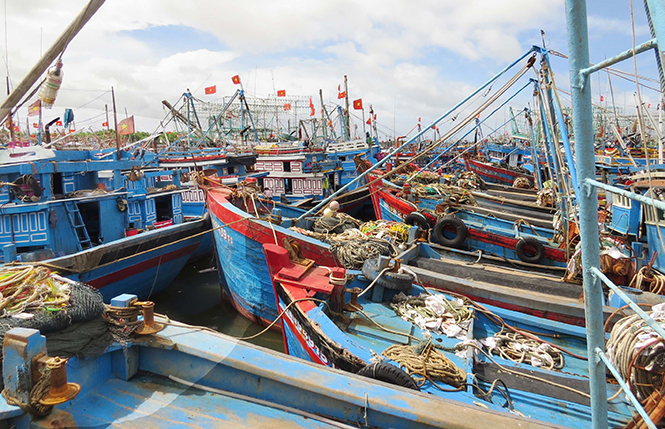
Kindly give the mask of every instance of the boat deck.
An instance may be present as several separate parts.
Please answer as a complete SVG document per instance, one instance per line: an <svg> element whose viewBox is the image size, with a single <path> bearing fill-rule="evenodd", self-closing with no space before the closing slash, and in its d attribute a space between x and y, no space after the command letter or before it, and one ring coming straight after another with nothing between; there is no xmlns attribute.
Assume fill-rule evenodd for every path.
<svg viewBox="0 0 665 429"><path fill-rule="evenodd" d="M135 428L142 429L157 427L161 429L174 428L209 428L222 427L245 428L267 427L272 428L327 428L340 427L271 407L221 394L209 392L177 383L166 378L141 375L127 381L114 378L97 387L78 400L74 406L70 405L33 424L33 428L76 427ZM57 419L60 425L53 425Z"/></svg>

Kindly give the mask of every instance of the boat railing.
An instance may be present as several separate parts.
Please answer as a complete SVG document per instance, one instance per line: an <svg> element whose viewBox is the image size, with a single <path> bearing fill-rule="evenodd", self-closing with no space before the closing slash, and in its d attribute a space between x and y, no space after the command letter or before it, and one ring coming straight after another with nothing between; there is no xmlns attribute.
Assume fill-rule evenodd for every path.
<svg viewBox="0 0 665 429"><path fill-rule="evenodd" d="M600 258L597 187L659 208L665 208L665 203L593 180L596 175L592 108L591 75L614 64L634 57L638 54L655 49L656 55L662 55L665 49L665 0L645 0L645 9L652 37L649 41L638 45L634 43L632 48L594 65L590 64L586 0L565 0L568 39L570 74L570 84L572 92L573 121L575 140L575 161L579 190L576 194L579 211L579 220L582 256L585 312L587 332L587 350L589 358L589 381L592 415L592 428L597 429L608 429L608 404L606 380L606 368L612 372L648 428L656 427L634 396L605 354L605 334L603 316L604 293L600 282L605 284L628 304L664 341L665 333L660 325L645 313L600 271ZM659 62L661 88L665 83L662 66Z"/></svg>

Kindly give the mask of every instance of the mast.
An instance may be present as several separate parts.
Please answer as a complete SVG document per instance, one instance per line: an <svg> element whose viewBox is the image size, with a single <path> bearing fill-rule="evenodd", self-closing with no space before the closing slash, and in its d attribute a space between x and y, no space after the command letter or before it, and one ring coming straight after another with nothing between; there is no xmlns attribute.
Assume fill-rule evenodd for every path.
<svg viewBox="0 0 665 429"><path fill-rule="evenodd" d="M346 125L345 129L346 135L346 140L350 140L350 118L349 103L349 99L348 84L347 75L345 75L344 78L345 91L345 95L346 115L345 113Z"/></svg>
<svg viewBox="0 0 665 429"><path fill-rule="evenodd" d="M117 113L115 97L114 93L114 89L112 86L112 100L113 106L114 120L114 124L116 143L117 155L117 159L120 160L121 154L120 147L120 143L118 131L117 118Z"/></svg>
<svg viewBox="0 0 665 429"><path fill-rule="evenodd" d="M322 108L321 109L321 124L323 131L323 137L327 139L327 125L325 117L325 110L324 106L322 93L322 89L319 90L319 95Z"/></svg>
<svg viewBox="0 0 665 429"><path fill-rule="evenodd" d="M23 97L57 57L63 53L67 46L83 27L103 4L106 0L91 0L53 44L38 62L0 105L0 119L3 119L9 114L11 110Z"/></svg>

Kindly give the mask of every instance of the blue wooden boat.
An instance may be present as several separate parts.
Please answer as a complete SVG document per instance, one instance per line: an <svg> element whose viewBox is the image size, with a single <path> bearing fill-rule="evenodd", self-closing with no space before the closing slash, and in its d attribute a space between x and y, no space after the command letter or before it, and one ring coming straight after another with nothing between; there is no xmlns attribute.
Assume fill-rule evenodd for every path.
<svg viewBox="0 0 665 429"><path fill-rule="evenodd" d="M272 275L279 308L284 314L282 321L285 346L288 353L313 362L379 378L400 385L418 389L431 395L518 414L543 423L555 422L563 427L588 428L592 417L588 395L585 329L534 317L488 305L484 306L427 290L407 282L416 278L405 271L392 271L389 265L383 267L380 260L363 266L363 278L356 277L349 282L344 269L311 266L310 261L293 263L286 249L267 243L264 247ZM635 412L625 401L610 401L608 420L614 426L627 424ZM551 350L542 356L527 350ZM608 385L608 394L612 395L618 387ZM520 350L515 355L508 351L514 347ZM384 360L377 364L377 354Z"/></svg>
<svg viewBox="0 0 665 429"><path fill-rule="evenodd" d="M144 318L137 331L144 334L126 336L122 343L113 342L95 354L62 358L58 342L34 329L16 327L4 336L3 396L0 400L0 420L9 427L52 428L95 427L158 427L162 428L205 427L255 428L258 424L267 427L331 428L383 427L408 428L459 427L482 428L489 419L499 428L519 426L529 429L544 426L517 416L493 412L485 408L423 394L345 372L316 365L279 353L239 341L235 338L152 316L150 303L143 302ZM122 295L114 299L114 311L132 311L133 296Z"/></svg>
<svg viewBox="0 0 665 429"><path fill-rule="evenodd" d="M453 208L453 214L438 219L431 214L442 201L427 198L419 200L417 204L401 197L380 182L372 184L372 197L376 218L404 222L410 214L409 224L415 216L421 219L420 226L426 229L433 228L435 232L434 236L440 244L449 247L463 248L473 250L482 250L504 258L538 264L556 266L565 266L567 260L566 251L552 240L554 233L553 229L536 226L537 220L514 215L462 206Z"/></svg>
<svg viewBox="0 0 665 429"><path fill-rule="evenodd" d="M209 229L209 220L200 217L192 222L185 222L183 212L179 171L141 168L150 158L139 159L123 151L118 159L116 150L52 150L37 146L16 146L1 150L4 162L0 167L0 199L2 203L0 239L5 263L40 263L57 268L66 275L99 288L107 299L124 291L145 297L166 287L192 256L210 249L211 237L204 241L205 232Z"/></svg>

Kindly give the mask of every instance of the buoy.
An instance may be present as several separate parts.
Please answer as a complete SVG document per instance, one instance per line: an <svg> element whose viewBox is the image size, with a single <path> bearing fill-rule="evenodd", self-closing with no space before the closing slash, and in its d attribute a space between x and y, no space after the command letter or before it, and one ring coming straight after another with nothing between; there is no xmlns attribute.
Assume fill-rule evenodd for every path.
<svg viewBox="0 0 665 429"><path fill-rule="evenodd" d="M42 107L49 109L53 106L64 76L62 69L63 64L61 60L58 60L55 67L49 70L46 78L39 90L38 97L42 102Z"/></svg>
<svg viewBox="0 0 665 429"><path fill-rule="evenodd" d="M333 211L338 211L340 207L338 202L336 201L332 201L329 206L329 208Z"/></svg>

